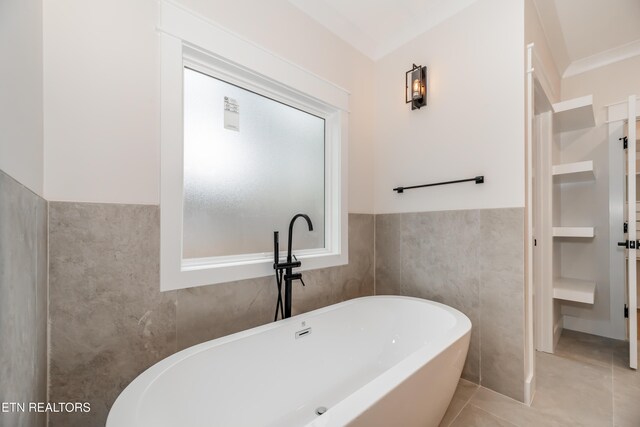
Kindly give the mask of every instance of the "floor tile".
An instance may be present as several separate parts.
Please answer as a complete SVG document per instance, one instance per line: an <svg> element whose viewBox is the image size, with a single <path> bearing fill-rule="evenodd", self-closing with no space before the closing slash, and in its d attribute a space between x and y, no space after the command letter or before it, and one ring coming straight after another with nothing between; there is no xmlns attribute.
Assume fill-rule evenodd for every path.
<svg viewBox="0 0 640 427"><path fill-rule="evenodd" d="M528 406L484 387L474 388L473 384L460 383L441 426L494 426L542 427L591 426L640 427L640 372L628 367L628 343L571 331L564 331L557 348L556 354L536 353L537 386L532 405Z"/></svg>
<svg viewBox="0 0 640 427"><path fill-rule="evenodd" d="M482 387L474 395L469 403L500 418L522 427L545 426L598 426L611 426L613 418L612 389L611 369L543 353L537 353L537 388L532 405L528 406Z"/></svg>
<svg viewBox="0 0 640 427"><path fill-rule="evenodd" d="M469 404L488 412L519 426L526 427L542 426L561 427L566 426L562 422L547 414L542 413L522 403L485 388L481 387L471 400Z"/></svg>
<svg viewBox="0 0 640 427"><path fill-rule="evenodd" d="M461 379L459 382L453 397L445 415L440 424L440 427L445 427L449 426L462 410L472 397L479 387L478 385L467 380Z"/></svg>
<svg viewBox="0 0 640 427"><path fill-rule="evenodd" d="M636 370L631 369L627 366L628 360L628 356L624 361L624 365L613 365L613 425L617 427L635 427L640 426L640 373Z"/></svg>
<svg viewBox="0 0 640 427"><path fill-rule="evenodd" d="M540 412L565 422L565 425L595 426L599 427L612 425L613 414L612 391L612 366L605 367L544 353L537 353L536 361L537 387L533 402L532 407Z"/></svg>
<svg viewBox="0 0 640 427"><path fill-rule="evenodd" d="M578 332L564 329L556 348L555 355L561 357L586 363L594 364L605 367L610 367L612 362L613 351L616 341L608 338Z"/></svg>
<svg viewBox="0 0 640 427"><path fill-rule="evenodd" d="M640 388L638 385L640 376L637 372L629 370L630 376L633 375L634 378L628 378L623 379L615 378L616 374L614 372L613 413L613 425L616 427L636 427L640 426Z"/></svg>
<svg viewBox="0 0 640 427"><path fill-rule="evenodd" d="M505 420L499 418L472 405L467 405L451 425L453 427L515 427L515 425Z"/></svg>
<svg viewBox="0 0 640 427"><path fill-rule="evenodd" d="M630 351L629 343L625 341L615 341L613 348L613 366L628 369L630 365L629 361ZM640 351L640 342L637 349Z"/></svg>

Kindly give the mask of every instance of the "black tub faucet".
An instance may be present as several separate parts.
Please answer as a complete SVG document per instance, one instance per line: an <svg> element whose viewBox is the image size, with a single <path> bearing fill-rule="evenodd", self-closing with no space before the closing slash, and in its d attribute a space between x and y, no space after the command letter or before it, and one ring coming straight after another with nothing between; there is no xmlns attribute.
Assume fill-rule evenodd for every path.
<svg viewBox="0 0 640 427"><path fill-rule="evenodd" d="M302 278L302 273L293 273L293 268L297 268L301 266L301 262L292 253L293 228L295 221L299 218L304 218L307 223L309 231L313 231L313 225L308 215L300 213L293 216L289 225L288 246L286 262L282 263L279 262L279 232L274 232L274 268L276 271L276 278L278 286L278 300L276 310L275 320L277 320L278 308L283 318L287 318L291 317L292 296L292 282L299 279L304 287L305 284ZM283 278L285 286L284 313L282 310L282 301L281 290Z"/></svg>

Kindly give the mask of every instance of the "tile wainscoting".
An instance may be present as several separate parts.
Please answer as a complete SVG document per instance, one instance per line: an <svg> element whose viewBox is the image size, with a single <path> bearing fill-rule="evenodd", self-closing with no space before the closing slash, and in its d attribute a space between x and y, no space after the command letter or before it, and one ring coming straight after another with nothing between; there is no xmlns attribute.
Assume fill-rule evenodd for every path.
<svg viewBox="0 0 640 427"><path fill-rule="evenodd" d="M274 278L268 277L167 292L159 292L159 210L158 206L51 202L49 206L50 356L50 401L91 401L91 413L82 415L51 414L51 426L103 426L110 406L122 389L141 372L166 356L195 344L273 321L276 296ZM355 297L374 294L374 275L376 294L410 295L436 300L458 308L469 316L473 323L472 341L463 377L519 400L523 400L524 376L523 310L524 306L524 209L516 208L375 215L349 214L350 265L305 272L306 287L297 286L294 291L294 315Z"/></svg>
<svg viewBox="0 0 640 427"><path fill-rule="evenodd" d="M520 401L524 399L524 208L488 209L375 215L376 294L395 294L419 297L438 301L459 309L471 319L473 326L471 344L462 377Z"/></svg>
<svg viewBox="0 0 640 427"><path fill-rule="evenodd" d="M108 410L119 393L134 378L148 367L167 356L192 345L273 321L276 293L274 279L269 277L167 292L159 292L159 206L51 202L49 215L50 287L50 401L91 401L91 412L87 414L50 414L50 426L104 426ZM374 291L374 215L349 214L349 265L305 272L306 287L296 286L294 292L294 315L359 296L372 295Z"/></svg>
<svg viewBox="0 0 640 427"><path fill-rule="evenodd" d="M14 402L26 404L30 402L45 402L47 397L47 239L47 202L5 173L0 170L0 402ZM0 425L13 426L44 426L46 422L45 414L25 412L0 413Z"/></svg>

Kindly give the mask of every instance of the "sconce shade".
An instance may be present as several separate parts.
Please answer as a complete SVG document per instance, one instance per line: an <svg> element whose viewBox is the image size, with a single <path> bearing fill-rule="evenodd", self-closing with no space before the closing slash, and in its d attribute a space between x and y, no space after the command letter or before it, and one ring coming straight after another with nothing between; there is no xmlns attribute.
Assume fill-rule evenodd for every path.
<svg viewBox="0 0 640 427"><path fill-rule="evenodd" d="M413 100L417 100L421 98L422 96L422 85L420 80L420 74L421 74L419 69L415 69L417 70L412 71L411 75L412 85L412 98Z"/></svg>
<svg viewBox="0 0 640 427"><path fill-rule="evenodd" d="M423 106L427 105L426 101L427 99L426 75L427 71L426 66L419 66L414 63L412 69L405 73L405 99L406 103L411 103L412 110L419 109Z"/></svg>

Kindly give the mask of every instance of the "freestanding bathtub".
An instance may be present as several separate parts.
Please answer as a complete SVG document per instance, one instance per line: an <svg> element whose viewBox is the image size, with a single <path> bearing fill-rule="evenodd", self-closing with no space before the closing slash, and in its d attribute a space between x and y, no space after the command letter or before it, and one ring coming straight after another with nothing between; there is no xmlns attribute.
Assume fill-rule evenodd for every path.
<svg viewBox="0 0 640 427"><path fill-rule="evenodd" d="M347 426L438 426L454 393L468 350L471 322L465 315L448 306L422 299L391 296L376 296L355 299L197 345L177 353L159 362L137 377L118 397L108 416L107 427L182 427L303 426L312 427ZM320 406L328 409L321 416L315 413Z"/></svg>

